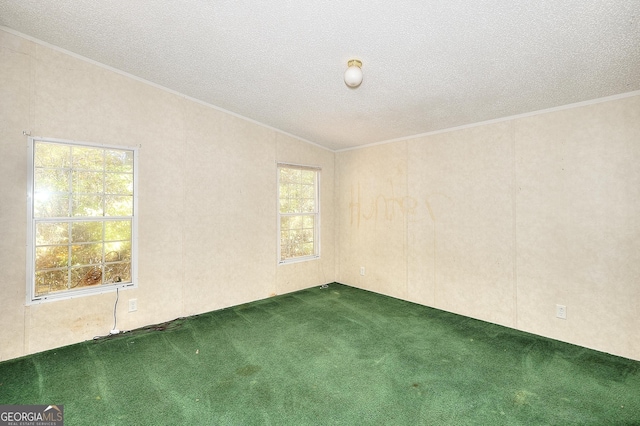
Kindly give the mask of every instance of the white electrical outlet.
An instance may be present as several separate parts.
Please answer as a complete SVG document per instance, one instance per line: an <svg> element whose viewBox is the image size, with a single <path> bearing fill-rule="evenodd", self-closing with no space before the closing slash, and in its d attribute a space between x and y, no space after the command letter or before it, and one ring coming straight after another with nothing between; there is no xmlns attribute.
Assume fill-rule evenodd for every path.
<svg viewBox="0 0 640 426"><path fill-rule="evenodd" d="M129 312L133 312L137 311L137 299L129 299Z"/></svg>
<svg viewBox="0 0 640 426"><path fill-rule="evenodd" d="M562 319L566 319L567 317L566 306L557 304L556 307L556 317Z"/></svg>
<svg viewBox="0 0 640 426"><path fill-rule="evenodd" d="M365 275L365 268L366 267L362 266L360 268L360 275L363 276Z"/></svg>

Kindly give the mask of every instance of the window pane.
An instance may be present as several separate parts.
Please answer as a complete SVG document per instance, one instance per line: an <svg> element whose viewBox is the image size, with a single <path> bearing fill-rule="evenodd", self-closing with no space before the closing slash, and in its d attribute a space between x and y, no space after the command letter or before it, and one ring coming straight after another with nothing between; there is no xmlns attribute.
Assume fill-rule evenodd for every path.
<svg viewBox="0 0 640 426"><path fill-rule="evenodd" d="M308 242L310 243L304 243L303 246L303 251L302 255L306 256L311 255L313 254L314 250L314 246L313 242Z"/></svg>
<svg viewBox="0 0 640 426"><path fill-rule="evenodd" d="M36 236L36 246L44 245L67 244L68 242L68 223L64 222L57 222L49 223L45 222L43 223L37 223L35 232Z"/></svg>
<svg viewBox="0 0 640 426"><path fill-rule="evenodd" d="M290 212L290 209L289 200L287 199L280 198L279 202L280 210L279 208L280 213L286 213Z"/></svg>
<svg viewBox="0 0 640 426"><path fill-rule="evenodd" d="M129 195L133 194L133 175L129 173L107 173L105 176L105 193L110 194Z"/></svg>
<svg viewBox="0 0 640 426"><path fill-rule="evenodd" d="M314 199L315 197L315 186L313 185L308 185L304 184L306 185L301 185L300 190L300 196L304 198L309 198Z"/></svg>
<svg viewBox="0 0 640 426"><path fill-rule="evenodd" d="M128 240L123 242L117 242L105 243L105 262L131 261L131 244Z"/></svg>
<svg viewBox="0 0 640 426"><path fill-rule="evenodd" d="M300 212L308 213L313 212L316 210L315 205L315 199L307 199L303 198L299 200L300 204Z"/></svg>
<svg viewBox="0 0 640 426"><path fill-rule="evenodd" d="M102 206L103 200L101 195L74 195L73 202L73 216L89 216L87 217L103 216L103 211Z"/></svg>
<svg viewBox="0 0 640 426"><path fill-rule="evenodd" d="M105 196L105 216L129 216L133 215L133 196Z"/></svg>
<svg viewBox="0 0 640 426"><path fill-rule="evenodd" d="M78 242L93 242L102 241L103 232L102 231L102 221L94 221L92 222L76 222L72 224L72 241L77 243Z"/></svg>
<svg viewBox="0 0 640 426"><path fill-rule="evenodd" d="M290 218L289 216L290 229L301 229L302 227L302 217L300 216L291 216Z"/></svg>
<svg viewBox="0 0 640 426"><path fill-rule="evenodd" d="M102 284L102 271L100 267L96 266L91 266L87 267L73 268L71 271L71 288L78 288L101 284Z"/></svg>
<svg viewBox="0 0 640 426"><path fill-rule="evenodd" d="M112 241L131 240L131 221L105 221L105 241Z"/></svg>
<svg viewBox="0 0 640 426"><path fill-rule="evenodd" d="M102 243L96 244L88 244L76 245L72 246L71 251L71 264L75 266L80 265L89 265L98 264L102 263Z"/></svg>
<svg viewBox="0 0 640 426"><path fill-rule="evenodd" d="M69 168L71 164L71 147L65 145L61 145L48 143L35 143L34 150L34 166L37 167L64 168Z"/></svg>
<svg viewBox="0 0 640 426"><path fill-rule="evenodd" d="M108 171L120 172L124 172L133 173L133 151L123 150L105 150L105 170Z"/></svg>
<svg viewBox="0 0 640 426"><path fill-rule="evenodd" d="M300 170L296 169L286 168L280 168L280 182L283 183L288 183L299 182L300 178Z"/></svg>
<svg viewBox="0 0 640 426"><path fill-rule="evenodd" d="M285 183L280 182L279 189L278 188L279 194L279 199L281 200L285 200L289 198L288 185L284 184Z"/></svg>
<svg viewBox="0 0 640 426"><path fill-rule="evenodd" d="M302 241L304 243L314 242L313 241L313 230L310 230L306 229L301 231Z"/></svg>
<svg viewBox="0 0 640 426"><path fill-rule="evenodd" d="M310 215L308 215L302 217L303 222L302 226L306 229L313 229L314 227L314 216Z"/></svg>
<svg viewBox="0 0 640 426"><path fill-rule="evenodd" d="M68 276L67 269L62 270L35 272L35 296L40 296L45 295L51 292L65 290L69 288L68 281Z"/></svg>
<svg viewBox="0 0 640 426"><path fill-rule="evenodd" d="M295 185L297 186L286 185L285 190L291 196L287 198L280 197L280 213L298 213L315 212L316 210L315 188L307 185Z"/></svg>
<svg viewBox="0 0 640 426"><path fill-rule="evenodd" d="M314 185L315 183L315 179L316 173L315 171L305 170L301 170L300 178L300 182L304 184L309 184Z"/></svg>
<svg viewBox="0 0 640 426"><path fill-rule="evenodd" d="M103 178L104 174L101 172L73 171L72 175L73 183L73 193L92 194L98 194L103 193L104 189L103 184Z"/></svg>
<svg viewBox="0 0 640 426"><path fill-rule="evenodd" d="M104 171L104 158L103 154L104 150L100 148L84 147L74 146L76 147L72 147L72 164L74 169L90 170L97 171Z"/></svg>
<svg viewBox="0 0 640 426"><path fill-rule="evenodd" d="M69 194L59 194L37 193L34 196L34 217L40 218L51 217L69 217Z"/></svg>
<svg viewBox="0 0 640 426"><path fill-rule="evenodd" d="M36 247L35 269L38 270L67 267L68 263L68 246L52 246Z"/></svg>
<svg viewBox="0 0 640 426"><path fill-rule="evenodd" d="M300 199L294 198L290 198L288 199L281 199L281 205L280 212L283 213L296 213L300 212L301 204L301 203Z"/></svg>
<svg viewBox="0 0 640 426"><path fill-rule="evenodd" d="M282 231L281 234L281 260L283 260L291 257L292 256L291 251L291 245L292 247L289 237L289 231Z"/></svg>
<svg viewBox="0 0 640 426"><path fill-rule="evenodd" d="M105 266L105 276L104 283L114 283L121 282L123 283L132 282L131 273L131 263L127 262L111 264Z"/></svg>
<svg viewBox="0 0 640 426"><path fill-rule="evenodd" d="M288 184L287 186L288 196L289 198L293 198L295 199L300 197L301 196L300 185L296 183L292 184Z"/></svg>
<svg viewBox="0 0 640 426"><path fill-rule="evenodd" d="M34 170L34 188L36 193L68 193L70 189L69 186L69 178L70 174L69 170L59 169L39 169Z"/></svg>

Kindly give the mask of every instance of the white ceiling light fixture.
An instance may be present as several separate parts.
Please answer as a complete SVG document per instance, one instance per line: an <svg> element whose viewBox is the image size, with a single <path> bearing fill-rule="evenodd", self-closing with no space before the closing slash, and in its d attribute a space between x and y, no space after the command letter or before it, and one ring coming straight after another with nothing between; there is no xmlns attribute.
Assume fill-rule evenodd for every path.
<svg viewBox="0 0 640 426"><path fill-rule="evenodd" d="M352 59L348 61L348 67L344 75L344 80L347 86L354 88L358 87L362 83L363 77L362 68L362 63L360 60Z"/></svg>

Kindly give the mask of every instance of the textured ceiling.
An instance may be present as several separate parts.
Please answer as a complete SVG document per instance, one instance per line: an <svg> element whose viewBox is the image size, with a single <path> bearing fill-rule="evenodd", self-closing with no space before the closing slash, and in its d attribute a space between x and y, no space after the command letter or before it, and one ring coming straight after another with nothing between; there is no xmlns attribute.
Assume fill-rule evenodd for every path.
<svg viewBox="0 0 640 426"><path fill-rule="evenodd" d="M640 90L640 0L583 1L444 0L392 2L388 0L337 1L249 0L233 1L171 0L0 0L0 25L317 144L337 150L440 130L632 91ZM349 58L363 61L364 82L358 89L348 89L342 79Z"/></svg>

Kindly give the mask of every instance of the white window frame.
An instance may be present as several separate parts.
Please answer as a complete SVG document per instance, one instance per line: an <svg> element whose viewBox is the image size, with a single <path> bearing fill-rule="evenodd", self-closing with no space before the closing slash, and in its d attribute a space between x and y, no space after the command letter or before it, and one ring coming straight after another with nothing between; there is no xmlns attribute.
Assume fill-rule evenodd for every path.
<svg viewBox="0 0 640 426"><path fill-rule="evenodd" d="M321 219L320 212L321 208L320 195L321 168L316 166L303 165L290 163L282 163L278 162L276 167L277 185L277 255L278 265L290 264L312 260L319 259L321 247L320 240L320 225ZM310 255L282 259L281 246L281 217L288 216L303 215L294 213L284 214L280 212L280 168L286 168L315 171L315 211L312 213L305 213L305 215L314 214L314 254Z"/></svg>
<svg viewBox="0 0 640 426"><path fill-rule="evenodd" d="M51 138L30 136L28 140L27 206L27 293L26 304L30 305L59 300L71 299L83 296L112 292L121 289L138 287L138 220L138 159L139 155L137 147L93 143ZM34 216L34 200L35 142L42 142L74 146L105 149L127 150L133 152L133 216L115 217L109 217L109 221L125 218L131 220L131 282L102 284L94 287L84 287L79 289L63 291L40 296L35 296L35 236L35 229L37 220ZM71 219L67 218L60 218L66 221L78 221L87 220L86 216ZM89 218L93 220L100 221L103 216Z"/></svg>

